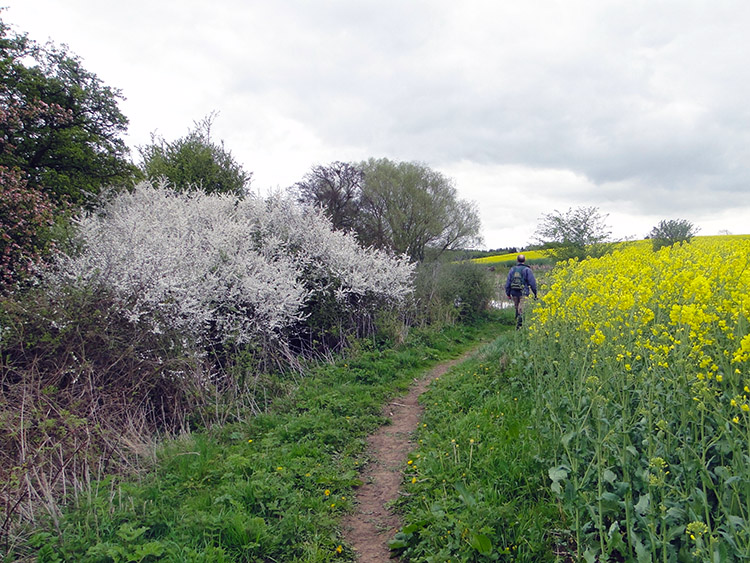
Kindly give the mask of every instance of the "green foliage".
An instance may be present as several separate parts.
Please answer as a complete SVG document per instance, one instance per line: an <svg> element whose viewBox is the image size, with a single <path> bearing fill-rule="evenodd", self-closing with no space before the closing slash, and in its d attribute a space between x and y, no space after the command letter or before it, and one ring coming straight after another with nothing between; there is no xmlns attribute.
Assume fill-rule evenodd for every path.
<svg viewBox="0 0 750 563"><path fill-rule="evenodd" d="M65 49L49 45L42 47L24 35L17 35L0 19L0 158L0 185L3 195L0 205L0 294L15 289L49 254L53 247L51 232L54 223L65 223L70 206L94 206L94 198L105 186L129 183L136 170L126 159L127 147L119 136L125 132L127 121L116 106L120 93L103 85L96 75L83 69L80 60Z"/></svg>
<svg viewBox="0 0 750 563"><path fill-rule="evenodd" d="M549 297L538 307L517 355L524 364L528 392L541 406L532 423L549 441L541 459L547 463L551 487L574 535L577 554L584 561L744 561L750 557L750 521L747 508L750 491L748 358L750 350L746 302L748 247L736 241L698 241L654 254L646 247L630 248L606 260L557 268ZM703 263L720 254L724 260L709 276Z"/></svg>
<svg viewBox="0 0 750 563"><path fill-rule="evenodd" d="M456 199L456 189L451 179L421 164L408 162L394 162L387 159L371 159L361 165L364 172L364 183L360 206L361 217L357 231L364 244L390 249L399 254L405 254L415 261L422 261L428 248L434 248L438 253L450 248L469 246L477 242L480 225L476 208L471 203Z"/></svg>
<svg viewBox="0 0 750 563"><path fill-rule="evenodd" d="M350 548L342 545L337 520L352 507L353 490L360 484L356 474L364 461L365 437L387 420L380 413L385 400L407 389L412 381L437 361L454 356L495 327L488 323L461 329L415 331L406 346L392 350L362 349L346 359L312 369L290 393L274 401L263 413L242 416L242 420L165 442L158 450L156 467L138 479L107 478L91 483L90 489L78 496L59 519L59 533L38 532L24 548L24 555L38 554L38 561L121 561L162 559L172 561L329 561L353 558ZM487 546L479 536L480 547Z"/></svg>
<svg viewBox="0 0 750 563"><path fill-rule="evenodd" d="M596 207L569 208L565 213L556 210L551 213L542 216L535 235L544 250L556 261L564 261L570 259L596 258L609 253L614 249L614 243L608 241L611 234L610 228L605 222L607 215L602 215Z"/></svg>
<svg viewBox="0 0 750 563"><path fill-rule="evenodd" d="M458 310L459 319L463 321L475 319L486 312L490 302L495 297L495 289L492 276L485 267L471 263L459 263L442 265L443 274L438 279L438 292L442 301L447 302L453 301Z"/></svg>
<svg viewBox="0 0 750 563"><path fill-rule="evenodd" d="M697 229L690 221L682 219L674 219L670 220L662 220L650 232L649 237L652 242L653 251L658 251L660 248L673 245L680 242L689 242L697 233Z"/></svg>
<svg viewBox="0 0 750 563"><path fill-rule="evenodd" d="M157 183L164 178L176 191L190 191L199 189L209 194L224 193L245 196L252 174L244 171L242 167L224 147L223 141L218 144L211 139L211 127L217 114L213 113L196 123L194 128L186 136L170 142L152 133L151 144L138 148L142 160L140 167L147 180Z"/></svg>
<svg viewBox="0 0 750 563"><path fill-rule="evenodd" d="M77 205L93 206L92 195L98 194L106 186L130 184L136 169L127 159L128 149L120 137L126 130L128 121L118 108L118 100L122 97L119 91L103 85L97 76L83 68L80 59L66 50L52 45L40 46L25 35L14 35L4 22L0 20L0 98L3 108L3 117L0 132L0 166L21 170L30 186L44 191L54 203L68 202Z"/></svg>
<svg viewBox="0 0 750 563"><path fill-rule="evenodd" d="M546 467L538 460L546 445L545 437L529 423L537 409L535 397L527 395L517 381L520 369L508 364L507 348L513 345L512 335L507 335L484 349L482 355L453 369L433 383L421 400L426 410L416 437L419 445L412 453L405 468L405 492L397 505L407 523L390 543L391 549L405 561L553 561L554 538L550 532L559 525L554 501L546 490ZM508 317L506 326L512 325L512 318Z"/></svg>
<svg viewBox="0 0 750 563"><path fill-rule="evenodd" d="M302 180L290 188L301 202L321 207L336 229L354 230L362 244L406 255L413 261L435 259L448 250L472 246L481 242L478 211L474 203L458 199L457 192L452 180L420 163L371 159L357 164L335 162L327 166L316 166Z"/></svg>
<svg viewBox="0 0 750 563"><path fill-rule="evenodd" d="M415 292L414 297L418 321L432 323L450 323L460 320L464 321L477 319L487 311L489 304L496 296L495 278L486 267L469 262L452 263L426 262L419 265L415 282Z"/></svg>

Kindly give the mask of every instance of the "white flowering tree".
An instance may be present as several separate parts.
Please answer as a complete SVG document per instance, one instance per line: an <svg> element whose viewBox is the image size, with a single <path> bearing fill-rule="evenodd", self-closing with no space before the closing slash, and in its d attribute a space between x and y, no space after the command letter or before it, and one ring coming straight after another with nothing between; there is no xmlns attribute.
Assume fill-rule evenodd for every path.
<svg viewBox="0 0 750 563"><path fill-rule="evenodd" d="M176 330L203 346L218 344L242 345L258 341L282 350L302 332L309 330L308 321L321 303L334 303L337 314L350 315L372 314L377 307L400 305L411 291L412 266L405 257L395 258L374 249L362 249L351 235L332 230L330 222L319 211L301 207L282 197L238 199L229 195L185 194L143 182L131 193L120 194L96 213L78 218L79 253L61 256L56 276L59 281L76 284L101 284L116 294L121 312L134 322L147 322L154 332Z"/></svg>

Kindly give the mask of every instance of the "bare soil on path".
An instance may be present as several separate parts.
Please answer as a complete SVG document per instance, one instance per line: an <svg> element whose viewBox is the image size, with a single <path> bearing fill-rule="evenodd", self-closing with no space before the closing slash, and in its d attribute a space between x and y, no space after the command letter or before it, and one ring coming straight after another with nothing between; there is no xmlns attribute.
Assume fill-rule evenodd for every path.
<svg viewBox="0 0 750 563"><path fill-rule="evenodd" d="M419 397L434 379L444 374L455 365L464 361L476 352L474 348L459 358L439 364L413 385L407 395L398 397L385 406L384 413L391 421L368 437L368 463L360 475L363 484L357 491L355 499L355 510L343 523L344 536L357 554L359 563L383 563L392 561L387 543L403 527L400 519L387 505L398 498L408 454L414 447L412 436L417 427L424 408L418 402Z"/></svg>

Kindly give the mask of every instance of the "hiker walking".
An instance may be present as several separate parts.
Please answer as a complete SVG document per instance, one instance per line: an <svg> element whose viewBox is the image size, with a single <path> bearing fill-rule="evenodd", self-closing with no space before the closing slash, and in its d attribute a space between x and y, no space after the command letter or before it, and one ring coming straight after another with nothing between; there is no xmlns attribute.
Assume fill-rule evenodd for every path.
<svg viewBox="0 0 750 563"><path fill-rule="evenodd" d="M505 292L508 298L512 300L515 306L516 324L516 328L522 327L522 298L529 295L530 289L533 294L535 299L537 299L537 287L534 275L530 267L525 264L525 255L519 254L517 258L517 264L510 269L505 285Z"/></svg>

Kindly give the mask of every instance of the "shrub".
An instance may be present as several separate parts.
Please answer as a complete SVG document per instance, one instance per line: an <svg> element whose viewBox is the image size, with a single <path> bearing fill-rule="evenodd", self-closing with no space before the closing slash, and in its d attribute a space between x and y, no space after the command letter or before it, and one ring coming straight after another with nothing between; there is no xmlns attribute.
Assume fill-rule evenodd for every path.
<svg viewBox="0 0 750 563"><path fill-rule="evenodd" d="M657 251L661 248L667 246L671 246L679 242L689 242L697 233L697 228L689 221L682 219L675 219L671 220L662 220L650 231L649 238L651 238L653 250Z"/></svg>
<svg viewBox="0 0 750 563"><path fill-rule="evenodd" d="M2 190L2 197L0 201L0 292L12 289L21 281L29 277L38 263L50 248L51 242L48 233L53 223L54 208L44 192L30 188L19 170L0 166L0 186Z"/></svg>
<svg viewBox="0 0 750 563"><path fill-rule="evenodd" d="M61 497L66 491L77 493L86 486L86 478L110 467L132 461L133 452L126 444L142 444L157 429L180 427L195 404L204 401L199 395L211 385L219 384L201 372L201 363L185 355L181 336L171 333L155 334L142 324L129 322L116 312L111 293L104 287L92 285L78 288L66 286L53 293L40 288L16 292L0 301L0 440L0 519L5 523L0 538L9 532L9 524L18 518L33 521L38 507L43 506L55 516L56 507L52 499Z"/></svg>
<svg viewBox="0 0 750 563"><path fill-rule="evenodd" d="M482 314L495 296L495 290L493 277L486 267L471 262L449 263L432 262L420 264L416 281L415 300L418 319L431 323L437 322L454 323L457 319L470 320Z"/></svg>
<svg viewBox="0 0 750 563"><path fill-rule="evenodd" d="M78 219L80 253L61 256L53 282L77 284L100 283L112 291L118 310L132 322L145 322L154 334L174 330L184 334L206 350L255 346L264 357L289 357L291 341L311 330L324 333L348 314L358 320L375 312L377 308L401 304L410 291L412 267L405 258L393 258L382 252L359 247L353 236L331 230L330 222L317 210L300 208L282 197L238 199L229 195L208 195L202 191L186 194L143 183L131 193L120 194L99 211Z"/></svg>

